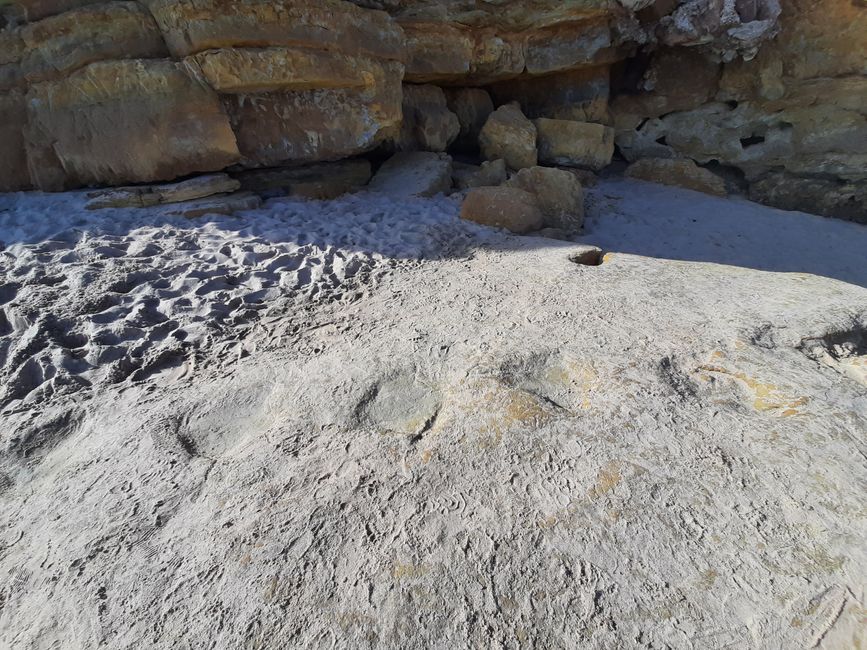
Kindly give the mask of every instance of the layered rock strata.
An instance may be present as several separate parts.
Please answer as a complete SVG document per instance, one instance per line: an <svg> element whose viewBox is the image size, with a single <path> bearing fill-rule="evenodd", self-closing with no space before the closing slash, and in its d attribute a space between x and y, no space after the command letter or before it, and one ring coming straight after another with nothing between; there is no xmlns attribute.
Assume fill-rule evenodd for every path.
<svg viewBox="0 0 867 650"><path fill-rule="evenodd" d="M479 152L479 136L494 110L516 101L527 119L572 122L581 134L612 126L619 154L631 162L645 158L674 158L735 168L752 197L789 208L795 194L816 212L858 219L865 213L867 10L850 0L830 0L820 5L800 0L542 0L490 3L473 0L325 0L313 4L290 0L160 0L92 2L87 0L20 0L1 7L0 30L0 189L49 189L168 181L201 172L299 165L344 159L377 149ZM582 137L555 144L578 152L569 159L598 170L607 163L610 133L602 130L601 151L589 151ZM542 164L562 164L562 157L541 155ZM528 156L515 167L536 164Z"/></svg>

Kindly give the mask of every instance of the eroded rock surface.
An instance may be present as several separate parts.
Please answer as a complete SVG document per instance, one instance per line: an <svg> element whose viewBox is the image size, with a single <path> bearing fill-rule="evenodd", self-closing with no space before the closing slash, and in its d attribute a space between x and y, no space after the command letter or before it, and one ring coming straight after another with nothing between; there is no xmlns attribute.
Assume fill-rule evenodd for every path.
<svg viewBox="0 0 867 650"><path fill-rule="evenodd" d="M489 161L503 159L509 169L517 170L534 166L538 163L537 140L537 130L533 123L522 113L520 105L516 103L510 103L499 108L490 115L480 133L479 142L482 156Z"/></svg>
<svg viewBox="0 0 867 650"><path fill-rule="evenodd" d="M587 240L607 239L603 264L596 249L549 239L510 236L457 219L458 203L450 198L403 200L372 194L327 203L279 199L252 213L193 221L164 217L159 208L86 212L81 194L0 196L4 225L39 227L33 239L6 246L0 261L5 281L0 290L0 540L0 646L17 649L56 647L174 650L180 647L464 648L481 647L694 648L699 645L833 650L864 647L865 481L867 274L863 264L865 232L860 226L622 180L603 180L589 198ZM648 255L629 254L616 246L640 246ZM63 229L49 216L72 216Z"/></svg>
<svg viewBox="0 0 867 650"><path fill-rule="evenodd" d="M545 226L572 232L580 232L584 218L584 193L581 184L575 175L568 171L551 168L533 167L521 170L507 181L507 186L521 189L534 194L545 217Z"/></svg>
<svg viewBox="0 0 867 650"><path fill-rule="evenodd" d="M545 224L544 213L534 194L517 187L478 187L469 192L463 202L461 209L461 218L470 221L484 225L503 228L514 233L521 234L541 229Z"/></svg>
<svg viewBox="0 0 867 650"><path fill-rule="evenodd" d="M414 196L429 197L448 192L452 185L452 158L446 154L430 152L405 152L396 154L384 163L375 174L369 185L370 191L403 198Z"/></svg>
<svg viewBox="0 0 867 650"><path fill-rule="evenodd" d="M614 153L615 141L615 133L612 128L596 123L541 118L534 121L538 136L538 155L540 161L547 164L571 167L581 167L598 171L610 164Z"/></svg>
<svg viewBox="0 0 867 650"><path fill-rule="evenodd" d="M725 182L722 178L699 166L691 160L683 159L647 158L638 161L629 166L625 173L629 177L651 182L680 187L718 196L724 196L726 192Z"/></svg>

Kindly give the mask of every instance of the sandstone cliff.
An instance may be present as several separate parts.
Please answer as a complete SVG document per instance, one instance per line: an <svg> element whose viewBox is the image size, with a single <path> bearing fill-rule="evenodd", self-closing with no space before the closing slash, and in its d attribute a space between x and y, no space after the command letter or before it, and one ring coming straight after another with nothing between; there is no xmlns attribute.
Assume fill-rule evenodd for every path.
<svg viewBox="0 0 867 650"><path fill-rule="evenodd" d="M484 117L493 107L517 100L527 117L588 122L616 127L618 151L627 159L685 157L730 171L758 201L858 219L867 214L867 10L851 0L830 0L819 5L803 0L526 0L498 4L471 0L324 0L313 3L294 0L158 0L91 2L84 0L20 0L2 7L0 48L0 189L46 189L170 180L199 172L339 160L373 150L473 148ZM480 101L460 89L482 89Z"/></svg>

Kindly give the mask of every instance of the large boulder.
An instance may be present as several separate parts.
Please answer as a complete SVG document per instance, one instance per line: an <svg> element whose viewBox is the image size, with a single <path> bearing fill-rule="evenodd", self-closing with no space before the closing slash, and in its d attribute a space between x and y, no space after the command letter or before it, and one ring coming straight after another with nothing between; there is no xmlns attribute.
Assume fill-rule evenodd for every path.
<svg viewBox="0 0 867 650"><path fill-rule="evenodd" d="M484 225L503 228L515 233L522 234L538 230L544 227L545 221L542 210L533 194L514 187L480 187L470 191L464 200L461 210L461 218Z"/></svg>
<svg viewBox="0 0 867 650"><path fill-rule="evenodd" d="M837 179L817 177L801 177L779 172L772 172L750 184L749 195L752 200L787 210L805 211L821 215L867 224L867 182L848 182Z"/></svg>
<svg viewBox="0 0 867 650"><path fill-rule="evenodd" d="M446 154L430 152L404 152L396 154L383 164L374 176L369 185L370 191L398 197L409 197L414 196L429 197L448 192L452 184L452 159Z"/></svg>
<svg viewBox="0 0 867 650"><path fill-rule="evenodd" d="M614 130L602 124L541 118L534 121L538 134L538 153L541 163L571 167L583 167L598 171L610 164L614 153Z"/></svg>
<svg viewBox="0 0 867 650"><path fill-rule="evenodd" d="M499 108L490 115L480 134L479 143L483 157L488 160L503 159L508 167L515 170L535 166L538 162L536 145L537 135L536 127L522 112L518 103L510 103Z"/></svg>
<svg viewBox="0 0 867 650"><path fill-rule="evenodd" d="M725 183L723 179L710 171L698 166L694 161L687 159L661 159L647 158L633 163L626 169L626 176L645 181L667 185L681 187L708 194L719 196L726 196L726 191Z"/></svg>
<svg viewBox="0 0 867 650"><path fill-rule="evenodd" d="M445 94L441 88L433 85L424 85L404 84L402 100L403 119L399 138L395 144L398 149L406 151L418 150L440 152L444 152L458 136L461 129L458 117L448 108Z"/></svg>
<svg viewBox="0 0 867 650"><path fill-rule="evenodd" d="M181 64L163 60L124 60L92 64L64 79L33 85L27 95L29 124L27 131L28 160L33 182L41 188L53 190L84 185L116 185L132 182L163 181L198 172L221 169L240 160L236 139L216 93L190 76Z"/></svg>
<svg viewBox="0 0 867 650"><path fill-rule="evenodd" d="M193 55L186 59L189 64L198 67L209 85L221 93L260 93L278 91L304 91L338 89L362 89L371 84L372 76L369 70L374 67L381 76L381 66L375 61L367 58L348 56L341 53L293 47L269 47L265 48L225 48L209 50Z"/></svg>
<svg viewBox="0 0 867 650"><path fill-rule="evenodd" d="M584 216L584 195L582 186L576 176L568 171L553 168L533 167L521 170L506 182L506 186L521 189L535 195L538 204L544 214L546 227L555 228L567 231L580 231L583 226Z"/></svg>

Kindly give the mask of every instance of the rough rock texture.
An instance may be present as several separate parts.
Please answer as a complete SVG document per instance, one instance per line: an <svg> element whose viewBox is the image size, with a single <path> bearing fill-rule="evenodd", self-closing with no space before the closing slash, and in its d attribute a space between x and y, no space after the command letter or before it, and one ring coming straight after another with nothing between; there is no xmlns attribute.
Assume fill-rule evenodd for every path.
<svg viewBox="0 0 867 650"><path fill-rule="evenodd" d="M403 60L403 35L385 12L364 10L342 0L318 0L314 3L297 0L275 0L264 2L253 0L146 0L173 56L180 57L211 49L230 47L301 46L385 60Z"/></svg>
<svg viewBox="0 0 867 650"><path fill-rule="evenodd" d="M361 89L371 84L371 76L367 69L378 64L373 61L331 52L284 47L262 48L228 48L209 50L193 55L187 60L193 65L199 67L208 84L221 93L250 93L280 91L308 91L320 89Z"/></svg>
<svg viewBox="0 0 867 650"><path fill-rule="evenodd" d="M538 160L536 127L522 112L518 103L510 103L499 108L490 115L479 136L479 143L482 155L486 160L504 160L508 168L515 170L535 166Z"/></svg>
<svg viewBox="0 0 867 650"><path fill-rule="evenodd" d="M524 77L494 84L491 89L493 95L499 103L518 101L529 118L547 118L604 123L609 120L608 109L610 72L608 65L536 77Z"/></svg>
<svg viewBox="0 0 867 650"><path fill-rule="evenodd" d="M453 163L453 177L454 185L461 190L477 187L502 185L508 178L506 165L502 159L493 161L486 161L479 165L460 163Z"/></svg>
<svg viewBox="0 0 867 650"><path fill-rule="evenodd" d="M167 180L199 170L215 172L235 163L248 168L339 160L405 140L397 149L457 149L475 153L475 137L491 107L477 87L487 85L497 105L518 100L527 116L617 125L619 149L630 160L646 157L683 157L735 167L754 185L770 174L785 173L792 184L804 179L799 193L815 211L830 214L854 213L849 195L865 185L864 62L867 58L867 26L861 0L681 0L517 0L510 2L407 0L160 0L93 2L86 0L8 0L0 6L0 107L8 121L0 128L25 134L8 138L0 189L64 187ZM148 65L136 69L140 79L101 74L89 108L139 136L119 140L114 154L104 158L100 135L78 127L80 104L59 104L46 113L41 83L67 83L93 65L117 65L122 60L153 60L155 65L182 64L183 73L221 96L239 152L230 152L223 131L206 126L200 135L168 143L166 161L150 146L131 151L137 142L166 141L166 112L184 110L165 103L161 89L152 87ZM440 104L402 91L402 83L446 85L461 128L457 143L451 143L454 124ZM135 84L143 95L134 112L101 98L124 95ZM833 201L817 190L825 181L844 188ZM27 97L28 110L22 113L20 92ZM782 196L756 189L754 196Z"/></svg>
<svg viewBox="0 0 867 650"><path fill-rule="evenodd" d="M452 161L450 156L441 153L427 152L406 152L396 154L386 161L375 174L369 185L370 191L397 197L407 197L416 196L429 197L448 192L452 185Z"/></svg>
<svg viewBox="0 0 867 650"><path fill-rule="evenodd" d="M801 210L808 209L812 212L867 224L867 184L822 178L806 178L777 172L773 172L764 176L750 185L749 192L750 198L756 201L788 210Z"/></svg>
<svg viewBox="0 0 867 650"><path fill-rule="evenodd" d="M81 194L0 196L5 242L9 223L38 225L46 235L6 247L0 259L3 298L0 439L0 645L7 649L141 650L295 648L503 648L845 650L864 647L867 388L854 372L867 355L867 228L652 185L606 180L590 196L586 239L611 252L599 267L573 263L586 247L533 237L514 237L456 219L456 201L357 196L330 203L278 200L248 215L181 222L148 210L83 212ZM57 214L74 217L58 231Z"/></svg>
<svg viewBox="0 0 867 650"><path fill-rule="evenodd" d="M742 170L752 187L751 196L781 207L807 209L817 213L846 218L867 219L862 199L867 187L867 13L858 2L839 0L817 3L802 0L784 2L779 36L761 47L753 61L732 61L721 66L700 52L682 49L663 52L654 59L638 86L639 94L618 97L612 105L618 130L617 145L629 160L645 157L689 157L703 164L713 161ZM683 71L683 83L675 83L672 74ZM791 191L770 190L772 186L782 187L781 178Z"/></svg>
<svg viewBox="0 0 867 650"><path fill-rule="evenodd" d="M484 225L502 228L518 234L535 231L545 226L545 218L541 207L534 194L515 187L479 187L470 191L464 199L461 209L461 218Z"/></svg>
<svg viewBox="0 0 867 650"><path fill-rule="evenodd" d="M521 170L507 181L506 186L522 189L535 195L537 202L545 217L545 226L573 232L580 232L584 218L584 191L576 176L568 171L542 167L534 167Z"/></svg>
<svg viewBox="0 0 867 650"><path fill-rule="evenodd" d="M625 172L626 176L646 181L680 187L718 196L725 196L726 192L725 183L723 179L710 171L700 167L693 161L688 159L675 159L650 158L640 160L630 165Z"/></svg>
<svg viewBox="0 0 867 650"><path fill-rule="evenodd" d="M369 84L361 89L316 90L223 95L223 101L237 139L242 163L250 167L267 166L290 162L294 163L336 160L348 157L376 147L387 139L401 124L401 64L386 63L370 67L366 73Z"/></svg>
<svg viewBox="0 0 867 650"><path fill-rule="evenodd" d="M192 219L216 214L231 215L241 211L255 209L261 206L262 202L260 196L247 192L238 192L233 194L216 195L200 199L186 201L170 204L165 211L166 216L178 216Z"/></svg>
<svg viewBox="0 0 867 650"><path fill-rule="evenodd" d="M219 169L238 161L239 153L234 134L216 93L190 76L182 65L164 60L121 60L92 64L61 80L35 84L27 94L28 117L27 142L31 179L42 189L59 189L84 185L118 185L132 181L170 180L190 173Z"/></svg>
<svg viewBox="0 0 867 650"><path fill-rule="evenodd" d="M86 209L99 209L117 207L135 207L142 208L156 205L193 200L217 194L231 193L241 188L241 183L225 174L211 174L197 177L177 183L158 185L128 187L97 191L88 194L89 199Z"/></svg>
<svg viewBox="0 0 867 650"><path fill-rule="evenodd" d="M18 90L15 90L0 94L0 141L3 153L0 157L0 186L6 190L17 190L29 188L31 181L27 166L27 156L25 148L25 139L22 127L26 122L26 109L24 93Z"/></svg>
<svg viewBox="0 0 867 650"><path fill-rule="evenodd" d="M402 108L403 118L400 135L395 143L396 149L404 151L425 151L444 152L457 137L461 131L461 125L458 116L449 109L444 91L439 86L406 84L403 88L403 97Z"/></svg>
<svg viewBox="0 0 867 650"><path fill-rule="evenodd" d="M540 161L547 164L575 167L584 167L593 170L600 170L610 164L614 153L615 141L615 131L611 128L600 124L567 120L560 120L540 118L534 121L538 134L538 156Z"/></svg>
<svg viewBox="0 0 867 650"><path fill-rule="evenodd" d="M114 59L131 59L160 58L168 55L166 45L150 13L138 2L117 1L90 5L25 26L20 32L26 50L21 60L21 70L26 81L31 83L60 79L91 63Z"/></svg>

